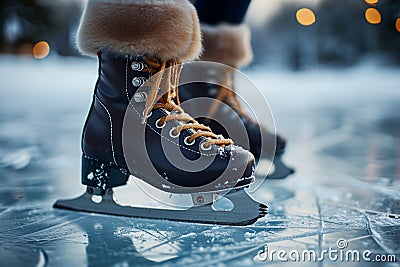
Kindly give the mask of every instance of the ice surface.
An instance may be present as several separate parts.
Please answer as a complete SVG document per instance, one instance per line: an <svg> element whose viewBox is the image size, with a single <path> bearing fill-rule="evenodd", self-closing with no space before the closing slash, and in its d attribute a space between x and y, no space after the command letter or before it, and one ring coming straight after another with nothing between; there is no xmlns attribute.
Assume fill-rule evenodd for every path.
<svg viewBox="0 0 400 267"><path fill-rule="evenodd" d="M400 97L398 69L389 69L368 65L346 70L323 70L294 73L259 68L245 72L261 87L273 110L277 127L289 140L285 161L296 167L296 175L282 181L266 181L252 196L269 206L269 214L253 225L245 227L218 226L124 218L77 213L51 209L55 199L77 196L85 190L80 184L80 132L91 98L92 89L96 78L96 61L70 60L51 58L43 62L4 56L0 61L1 88L0 93L0 266L144 266L149 265L172 266L264 266L271 262L257 261L257 252L264 250L309 250L321 251L330 247L337 249L336 241L342 237L347 241L348 249L370 250L375 254L393 254L400 258ZM304 267L339 264L329 259L323 262L303 262ZM350 262L351 266L379 264L375 262ZM251 101L251 92L242 91L243 97ZM138 202L146 195L135 194Z"/></svg>

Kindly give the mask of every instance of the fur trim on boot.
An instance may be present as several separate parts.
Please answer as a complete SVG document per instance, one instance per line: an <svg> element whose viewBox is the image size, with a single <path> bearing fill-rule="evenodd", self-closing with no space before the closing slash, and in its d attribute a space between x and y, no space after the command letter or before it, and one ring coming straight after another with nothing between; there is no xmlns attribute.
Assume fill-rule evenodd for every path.
<svg viewBox="0 0 400 267"><path fill-rule="evenodd" d="M203 38L203 43L204 51L201 56L201 60L210 61L221 63L238 68L248 65L253 60L253 54L251 46L251 34L248 26L244 25L237 25L221 24L217 26L212 26L203 24L201 27Z"/></svg>
<svg viewBox="0 0 400 267"><path fill-rule="evenodd" d="M122 54L129 54L144 55L162 60L175 59L181 61L187 61L196 59L201 51L201 37L199 24L197 14L193 5L187 0L88 0L79 28L77 42L78 48L82 54L90 56L96 56L97 52L101 50L115 52Z"/></svg>

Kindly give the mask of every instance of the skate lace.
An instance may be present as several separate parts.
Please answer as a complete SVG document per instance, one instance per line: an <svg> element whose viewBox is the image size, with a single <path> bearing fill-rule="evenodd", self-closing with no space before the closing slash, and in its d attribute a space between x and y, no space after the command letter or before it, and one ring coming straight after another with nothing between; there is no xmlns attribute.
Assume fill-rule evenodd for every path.
<svg viewBox="0 0 400 267"><path fill-rule="evenodd" d="M248 121L252 123L256 123L254 119L249 116L244 110L234 90L233 73L231 70L222 70L221 73L223 78L222 79L217 87L218 89L218 93L216 97L216 101L213 102L207 115L207 118L212 118L216 113L221 103L225 103L229 105L241 118L245 118Z"/></svg>
<svg viewBox="0 0 400 267"><path fill-rule="evenodd" d="M207 148L214 144L222 147L233 144L233 140L224 138L223 136L214 134L209 127L199 123L192 117L188 114L180 107L180 103L178 91L178 87L179 79L182 67L180 63L175 60L165 61L161 61L145 58L145 61L148 67L143 70L155 75L145 83L150 87L150 91L145 103L145 109L142 122L144 124L148 115L152 110L161 109L165 109L171 113L162 117L158 121L159 127L170 121L179 121L184 123L176 127L173 131L173 135L179 135L182 130L191 129L195 131L187 140L190 144L197 138L202 137L211 138L205 142L204 147ZM168 90L164 93L160 88L167 88Z"/></svg>

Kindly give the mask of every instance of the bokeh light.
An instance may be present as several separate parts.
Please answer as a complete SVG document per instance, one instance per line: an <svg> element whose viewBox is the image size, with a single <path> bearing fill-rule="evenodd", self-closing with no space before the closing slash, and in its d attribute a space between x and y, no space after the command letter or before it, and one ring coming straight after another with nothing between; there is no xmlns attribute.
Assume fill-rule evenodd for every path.
<svg viewBox="0 0 400 267"><path fill-rule="evenodd" d="M309 26L315 23L316 22L316 18L314 12L311 10L307 8L300 8L296 13L296 18L299 24L303 25L304 26Z"/></svg>
<svg viewBox="0 0 400 267"><path fill-rule="evenodd" d="M41 41L37 43L36 43L33 48L33 56L38 59L42 59L48 56L49 52L50 52L50 48L49 44L45 41Z"/></svg>
<svg viewBox="0 0 400 267"><path fill-rule="evenodd" d="M379 0L365 0L366 3L370 5L374 5L378 3Z"/></svg>
<svg viewBox="0 0 400 267"><path fill-rule="evenodd" d="M371 24L379 24L381 21L381 15L379 11L377 9L373 8L368 8L365 12L365 17L367 21Z"/></svg>
<svg viewBox="0 0 400 267"><path fill-rule="evenodd" d="M396 21L395 25L398 32L400 32L400 18L397 18Z"/></svg>

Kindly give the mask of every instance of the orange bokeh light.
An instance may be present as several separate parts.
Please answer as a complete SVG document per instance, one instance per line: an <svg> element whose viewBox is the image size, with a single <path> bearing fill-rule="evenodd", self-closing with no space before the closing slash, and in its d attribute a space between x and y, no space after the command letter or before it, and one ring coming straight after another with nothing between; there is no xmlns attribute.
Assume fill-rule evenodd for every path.
<svg viewBox="0 0 400 267"><path fill-rule="evenodd" d="M398 32L400 32L400 18L397 18L396 21L395 25Z"/></svg>
<svg viewBox="0 0 400 267"><path fill-rule="evenodd" d="M50 52L50 48L49 44L45 41L40 41L34 45L33 50L32 52L34 57L38 59L42 59L48 56L49 52Z"/></svg>
<svg viewBox="0 0 400 267"><path fill-rule="evenodd" d="M373 8L368 8L365 12L365 17L367 21L371 24L379 24L381 21L381 15L379 11L377 9Z"/></svg>
<svg viewBox="0 0 400 267"><path fill-rule="evenodd" d="M370 5L374 5L378 3L379 0L365 0L366 3Z"/></svg>
<svg viewBox="0 0 400 267"><path fill-rule="evenodd" d="M314 12L311 10L307 8L300 8L296 13L296 18L299 24L303 25L304 26L309 26L315 23L316 22L316 18Z"/></svg>

